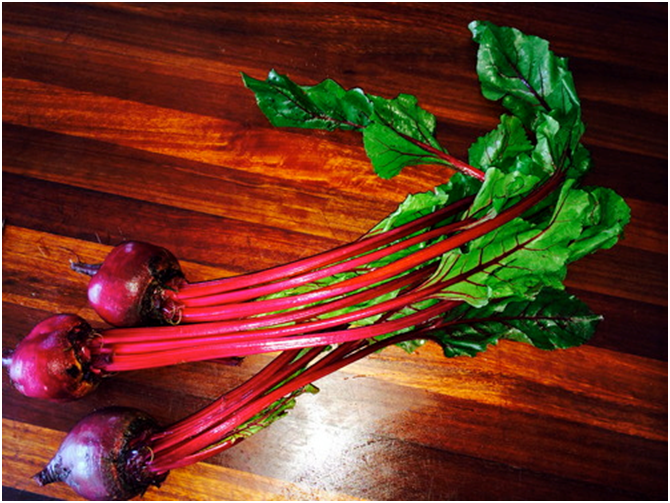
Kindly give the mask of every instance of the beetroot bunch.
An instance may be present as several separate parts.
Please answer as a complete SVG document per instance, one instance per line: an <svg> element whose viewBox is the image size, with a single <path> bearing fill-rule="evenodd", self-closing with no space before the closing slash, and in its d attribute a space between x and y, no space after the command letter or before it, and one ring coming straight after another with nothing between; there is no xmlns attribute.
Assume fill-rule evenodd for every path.
<svg viewBox="0 0 670 503"><path fill-rule="evenodd" d="M508 111L496 129L473 142L467 163L449 154L435 139L435 117L418 106L416 98L405 94L389 100L356 89L346 90L329 79L315 86L301 86L273 71L264 82L244 75L245 85L254 92L259 107L275 126L349 130L362 134L364 146L378 175L388 179L409 164L448 164L458 172L446 183L427 193L411 194L396 210L357 241L291 263L243 275L189 283L174 255L162 247L133 240L115 247L102 264L75 264L73 269L91 275L87 298L107 327L97 328L75 315L55 315L38 324L13 350L3 350L3 362L17 390L29 397L60 401L77 399L92 391L102 379L118 372L271 352L278 354L263 370L241 385L222 394L214 403L167 427L135 409L112 408L92 413L74 427L48 466L34 478L40 485L63 480L88 499L128 499L163 481L169 471L199 461L228 448L285 415L300 394L315 391L312 382L389 345L397 344L410 351L429 339L439 344L447 357L473 356L505 337L549 350L567 348L587 341L600 318L562 287L568 265L587 254L615 245L629 219L629 209L620 197L608 189L580 185L591 159L580 140L584 130L580 105L565 59L554 56L545 40L485 22L473 22L470 27L479 48L477 69L485 97L501 101Z"/></svg>

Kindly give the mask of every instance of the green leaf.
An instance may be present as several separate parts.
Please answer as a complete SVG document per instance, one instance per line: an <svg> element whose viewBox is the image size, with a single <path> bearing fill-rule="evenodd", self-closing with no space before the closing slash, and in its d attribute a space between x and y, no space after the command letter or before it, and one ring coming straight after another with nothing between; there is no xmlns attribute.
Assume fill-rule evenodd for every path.
<svg viewBox="0 0 670 503"><path fill-rule="evenodd" d="M259 107L274 126L332 130L337 129L357 129L368 125L373 105L361 89L346 90L332 80L325 80L316 86L298 86L291 79L272 70L264 82L243 74L243 80L248 89L254 92Z"/></svg>
<svg viewBox="0 0 670 503"><path fill-rule="evenodd" d="M495 167L504 171L519 170L526 162L527 158L524 154L531 152L533 147L520 120L516 116L502 115L500 125L494 130L478 139L468 150L470 164L481 169L485 170L491 167Z"/></svg>
<svg viewBox="0 0 670 503"><path fill-rule="evenodd" d="M591 191L576 189L574 180L568 180L561 189L552 214L546 221L529 222L521 218L517 218L474 240L466 247L448 253L443 256L438 270L429 283L443 282L444 286L440 294L442 298L464 301L475 307L483 306L493 299L508 297L531 298L544 287L562 288L567 269L567 264L576 258L596 250L601 245L611 246L618 237L626 221L625 204L609 191ZM603 211L602 206L617 200L616 208ZM607 212L601 217L601 211Z"/></svg>
<svg viewBox="0 0 670 503"><path fill-rule="evenodd" d="M466 214L468 216L481 218L485 216L493 217L522 198L535 188L541 180L537 177L517 170L506 173L496 168L490 168L487 172L486 178L479 191L476 196L474 201Z"/></svg>
<svg viewBox="0 0 670 503"><path fill-rule="evenodd" d="M577 116L573 114L569 117L562 117L559 121L553 116L556 114L539 114L535 131L537 139L535 147L531 155L534 162L548 174L552 173L558 170L564 170L569 178L580 178L590 166L590 160L579 141L584 131L583 125Z"/></svg>
<svg viewBox="0 0 670 503"><path fill-rule="evenodd" d="M387 179L396 175L406 166L430 163L450 164L439 157L439 152L446 152L439 144L434 136L436 121L434 116L420 107L415 96L403 94L391 100L372 95L368 95L358 88L346 90L332 80L326 80L314 86L299 86L286 76L272 70L265 81L258 80L243 74L243 82L254 93L259 107L274 126L332 130L337 129L362 131L364 147L376 173L381 177Z"/></svg>
<svg viewBox="0 0 670 503"><path fill-rule="evenodd" d="M572 262L598 250L611 248L616 244L623 234L625 226L629 223L631 216L631 209L622 198L612 190L600 187L587 187L583 189L589 196L591 211L591 223L582 233L578 239L571 243L569 260Z"/></svg>
<svg viewBox="0 0 670 503"><path fill-rule="evenodd" d="M464 305L448 313L448 327L439 330L433 334L447 357L462 356L473 356L502 339L508 339L526 343L545 350L564 349L580 345L591 338L601 317L592 313L586 305L575 297L561 290L545 289L533 300L508 300L494 303L479 309Z"/></svg>
<svg viewBox="0 0 670 503"><path fill-rule="evenodd" d="M375 173L383 179L389 179L399 174L404 167L435 163L449 165L434 154L417 145L407 138L398 133L393 127L374 122L363 130L363 138L365 150L372 163Z"/></svg>
<svg viewBox="0 0 670 503"><path fill-rule="evenodd" d="M374 235L400 226L416 219L476 193L481 183L461 173L455 173L447 183L437 186L433 190L414 194L409 194L404 201L399 204L396 209L372 228L366 235Z"/></svg>
<svg viewBox="0 0 670 503"><path fill-rule="evenodd" d="M417 99L413 96L401 93L397 98L390 100L374 96L370 96L374 106L374 113L370 123L363 132L364 146L376 172L382 178L390 178L396 175L406 166L428 163L444 163L433 151L427 150L426 146L437 151L444 151L434 137L436 121L433 115L419 107Z"/></svg>
<svg viewBox="0 0 670 503"><path fill-rule="evenodd" d="M490 100L502 100L502 104L521 120L528 127L532 128L540 113L549 113L555 111L564 116L581 109L572 76L567 67L567 59L556 56L549 48L549 42L538 37L527 35L514 28L500 27L485 21L474 21L469 26L475 40L479 45L477 67L483 95Z"/></svg>

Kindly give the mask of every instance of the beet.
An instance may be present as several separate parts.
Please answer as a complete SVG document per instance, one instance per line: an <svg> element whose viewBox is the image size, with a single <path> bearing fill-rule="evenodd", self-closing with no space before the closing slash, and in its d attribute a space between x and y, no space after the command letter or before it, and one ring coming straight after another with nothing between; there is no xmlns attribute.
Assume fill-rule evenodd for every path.
<svg viewBox="0 0 670 503"><path fill-rule="evenodd" d="M67 483L71 487L82 497L91 500L126 500L144 493L150 485L158 486L165 480L167 473L158 476L147 469L147 461L151 459L151 451L147 446L148 438L159 429L154 419L145 413L136 409L121 407L110 407L92 413L80 420L68 434L55 455L43 470L34 476L34 480L42 485L60 481Z"/></svg>
<svg viewBox="0 0 670 503"><path fill-rule="evenodd" d="M185 282L183 273L176 257L165 248L138 241L127 241L114 248L95 272L90 281L88 288L88 298L96 312L109 324L120 327L144 325L157 325L172 324L179 315L175 305L164 293L169 290L178 290L179 286Z"/></svg>
<svg viewBox="0 0 670 503"><path fill-rule="evenodd" d="M7 367L10 379L15 387L26 396L57 401L66 401L80 398L94 389L102 377L91 369L92 359L88 346L91 340L96 337L94 330L85 320L74 314L63 314L49 317L35 326L31 332L12 350L3 350L3 366Z"/></svg>

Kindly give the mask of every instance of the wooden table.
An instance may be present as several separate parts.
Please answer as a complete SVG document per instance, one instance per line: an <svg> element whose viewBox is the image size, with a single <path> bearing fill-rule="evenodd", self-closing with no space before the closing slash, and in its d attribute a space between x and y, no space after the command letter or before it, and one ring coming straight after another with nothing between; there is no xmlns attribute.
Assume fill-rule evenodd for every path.
<svg viewBox="0 0 670 503"><path fill-rule="evenodd" d="M413 167L389 182L373 176L358 135L271 128L240 79L240 71L262 79L272 67L308 85L330 76L347 88L359 86L376 95L413 94L438 120L438 138L454 155L465 157L470 143L496 125L501 107L482 99L474 70L476 48L466 28L471 19L487 19L548 38L557 54L568 57L581 96L588 130L585 139L596 166L588 182L613 188L632 206L633 218L622 244L573 264L566 285L605 318L592 342L577 349L547 353L521 344L503 343L476 358L445 359L432 344L409 356L392 348L321 380L319 395L302 397L292 413L261 433L206 462L173 472L161 489L150 488L143 500L497 499L667 499L667 4L196 4L3 4L3 11L3 346L13 346L34 324L53 313L74 312L102 327L85 298L87 279L69 270L69 260L100 261L115 243L128 239L148 240L173 250L192 280L243 273L294 260L357 238L411 192L426 190L448 178L448 169ZM63 406L19 397L3 374L3 497L77 499L62 483L40 488L29 479L50 458L68 429L88 411L111 404L140 406L165 423L179 419L251 375L271 356L252 356L237 367L209 363L130 373L107 381L87 399Z"/></svg>

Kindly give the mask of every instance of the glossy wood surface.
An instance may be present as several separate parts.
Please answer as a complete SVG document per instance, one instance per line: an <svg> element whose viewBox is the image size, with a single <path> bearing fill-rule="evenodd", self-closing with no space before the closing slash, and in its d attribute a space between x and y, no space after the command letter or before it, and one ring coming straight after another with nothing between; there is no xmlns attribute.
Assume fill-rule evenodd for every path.
<svg viewBox="0 0 670 503"><path fill-rule="evenodd" d="M547 38L557 53L568 58L582 101L588 130L584 140L596 164L588 182L613 188L632 206L633 218L622 244L574 263L566 285L605 318L593 340L581 348L547 353L521 344L503 343L478 357L447 360L431 344L410 355L392 348L319 381L320 394L302 397L289 415L256 436L203 463L173 472L161 489L150 488L142 500L232 500L667 499L667 4L111 4L3 3L3 346L13 346L34 324L53 313L74 312L103 327L85 299L86 278L69 271L69 260L98 261L122 239L143 239L172 249L192 280L243 273L294 260L357 238L411 192L427 190L449 177L448 169L413 167L389 182L373 176L358 135L271 128L240 79L240 71L262 79L272 67L307 85L327 78L383 96L411 93L438 119L438 138L455 156L466 157L469 144L496 125L502 108L481 98L474 68L476 50L466 26L472 19L486 19ZM166 423L179 419L253 374L270 356L249 357L238 368L211 362L131 373L108 380L93 396L64 406L19 397L3 374L3 498L45 497L72 500L78 497L64 484L38 488L29 478L47 462L70 427L88 411L111 404L139 406Z"/></svg>

